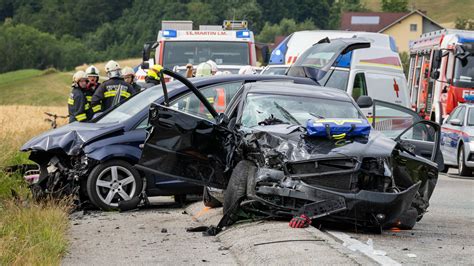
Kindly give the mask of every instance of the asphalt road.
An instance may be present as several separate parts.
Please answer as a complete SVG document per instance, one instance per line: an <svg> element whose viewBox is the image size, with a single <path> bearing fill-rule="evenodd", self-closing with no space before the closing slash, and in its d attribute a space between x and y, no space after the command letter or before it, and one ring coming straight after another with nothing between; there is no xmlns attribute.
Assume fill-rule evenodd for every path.
<svg viewBox="0 0 474 266"><path fill-rule="evenodd" d="M316 229L306 230L289 228L286 222L253 223L232 227L215 237L204 237L199 233L188 233L184 228L202 225L216 224L221 214L221 209L205 210L199 202L186 208L173 205L171 198L160 198L153 209L123 213L109 212L94 212L87 214L77 213L72 216L70 234L71 244L69 252L62 264L67 265L160 264L259 264L278 263L275 259L289 252L285 259L294 257L297 253L298 260L282 260L279 264L330 264L428 264L461 265L474 264L474 178L464 178L452 174L441 176L431 200L429 211L412 231L385 231L381 234L356 233L347 228L329 229L324 227L322 232ZM285 243L261 246L261 252L255 246L261 242L281 242L282 239ZM302 239L307 242L295 242Z"/></svg>
<svg viewBox="0 0 474 266"><path fill-rule="evenodd" d="M342 230L342 232L363 243L367 243L370 238L374 249L383 251L391 258L397 262L405 264L469 265L474 263L474 177L469 178L457 176L455 169L451 169L448 175L440 175L437 185L430 201L429 211L420 222L415 225L414 229L405 231L385 231L381 235L351 232Z"/></svg>

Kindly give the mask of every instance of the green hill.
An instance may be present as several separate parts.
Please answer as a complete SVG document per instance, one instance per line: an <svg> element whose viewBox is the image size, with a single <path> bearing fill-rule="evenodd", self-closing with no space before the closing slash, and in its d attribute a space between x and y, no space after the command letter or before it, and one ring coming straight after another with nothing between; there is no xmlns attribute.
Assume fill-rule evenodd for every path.
<svg viewBox="0 0 474 266"><path fill-rule="evenodd" d="M0 105L24 105L47 106L52 106L65 105L70 90L71 78L71 73L63 72L58 72L55 70L49 69L44 71L32 69L27 69L0 74L0 92L2 96L0 99Z"/></svg>
<svg viewBox="0 0 474 266"><path fill-rule="evenodd" d="M461 17L470 18L474 17L474 0L435 0L437 1L429 0L409 0L409 9L418 9L427 12L427 16L431 18L437 22L441 24L448 24L443 26L453 27L455 21L457 17ZM380 0L363 0L366 7L374 11L381 11L381 7Z"/></svg>

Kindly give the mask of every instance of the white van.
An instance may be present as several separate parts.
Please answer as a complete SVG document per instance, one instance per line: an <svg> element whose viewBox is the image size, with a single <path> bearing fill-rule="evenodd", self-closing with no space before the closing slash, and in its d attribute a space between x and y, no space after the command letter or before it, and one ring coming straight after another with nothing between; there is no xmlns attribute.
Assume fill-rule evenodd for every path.
<svg viewBox="0 0 474 266"><path fill-rule="evenodd" d="M310 77L304 73L297 73L296 69L303 66L317 69L326 68L319 72L319 83L324 86L338 88L346 91L356 99L362 95L367 95L373 98L401 105L409 108L409 97L406 79L394 39L387 35L376 33L339 31L300 31L292 34L273 50L270 60L272 66L280 65L290 67L287 74ZM356 39L363 40L370 43L370 47L356 49L334 58L333 65L327 65L331 58L344 42ZM329 38L322 42L325 38Z"/></svg>

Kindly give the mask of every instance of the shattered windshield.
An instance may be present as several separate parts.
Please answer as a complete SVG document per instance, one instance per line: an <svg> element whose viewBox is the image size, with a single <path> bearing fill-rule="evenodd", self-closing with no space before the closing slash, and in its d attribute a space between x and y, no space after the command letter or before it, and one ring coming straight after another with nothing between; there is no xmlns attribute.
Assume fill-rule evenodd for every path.
<svg viewBox="0 0 474 266"><path fill-rule="evenodd" d="M362 118L362 116L352 102L348 102L328 99L297 96L261 94L250 93L248 94L241 121L242 125L249 128L257 126L260 124L281 124L281 123L305 126L308 119L315 118Z"/></svg>

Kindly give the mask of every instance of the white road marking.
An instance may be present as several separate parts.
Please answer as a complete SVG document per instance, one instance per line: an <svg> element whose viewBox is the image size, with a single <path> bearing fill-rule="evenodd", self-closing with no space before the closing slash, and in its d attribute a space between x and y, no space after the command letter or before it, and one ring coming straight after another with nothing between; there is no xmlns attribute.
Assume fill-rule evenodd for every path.
<svg viewBox="0 0 474 266"><path fill-rule="evenodd" d="M401 265L400 263L385 255L387 253L382 250L374 250L372 245L365 244L355 239L344 233L335 231L326 231L327 233L343 242L343 246L353 251L358 251L365 255L376 262L382 265Z"/></svg>

